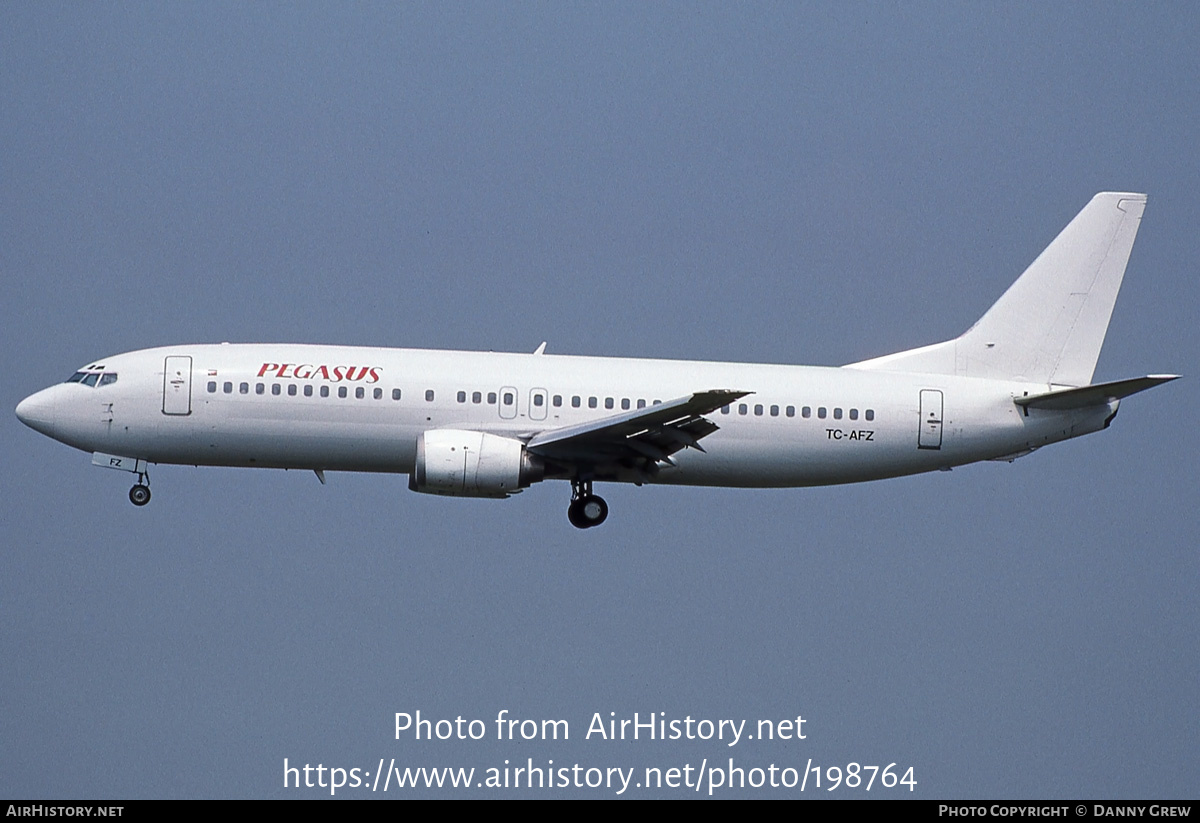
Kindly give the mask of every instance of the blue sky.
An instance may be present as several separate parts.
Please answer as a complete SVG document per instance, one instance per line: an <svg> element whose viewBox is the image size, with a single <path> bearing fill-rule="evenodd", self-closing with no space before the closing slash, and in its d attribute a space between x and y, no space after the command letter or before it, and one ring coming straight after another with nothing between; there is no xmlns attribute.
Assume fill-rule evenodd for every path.
<svg viewBox="0 0 1200 823"><path fill-rule="evenodd" d="M1200 660L1194 426L1196 349L1200 15L1186 4L180 4L68 5L5 4L0 21L0 336L9 365L1 392L6 408L96 357L178 342L282 341L528 351L547 339L550 352L836 365L952 337L968 327L1098 190L1148 191L1150 199L1095 378L1182 372L1186 379L1126 401L1112 429L1016 461L852 487L774 491L609 487L610 521L583 534L566 523L567 485L545 483L507 502L431 499L408 492L405 477L332 475L324 488L309 473L158 467L148 508L128 506L126 477L90 468L88 458L0 416L6 466L0 522L0 795L38 797L301 797L323 792L283 789L283 761L375 769L380 757L413 766L500 766L504 761L664 768L732 756L740 765L911 764L921 797L1194 797ZM715 743L583 740L595 712L721 719L806 717L806 741ZM514 717L568 719L569 742L395 740L393 714L492 719L504 708ZM611 790L568 789L534 796L612 796Z"/></svg>

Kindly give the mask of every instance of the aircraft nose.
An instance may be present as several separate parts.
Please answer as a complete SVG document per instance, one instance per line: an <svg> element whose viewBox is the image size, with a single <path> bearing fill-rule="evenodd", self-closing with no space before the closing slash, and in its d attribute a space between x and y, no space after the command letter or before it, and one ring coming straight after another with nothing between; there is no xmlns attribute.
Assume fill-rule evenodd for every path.
<svg viewBox="0 0 1200 823"><path fill-rule="evenodd" d="M55 404L50 396L50 390L47 389L36 393L22 400L16 408L16 415L21 422L39 432L50 436L55 423L56 415Z"/></svg>

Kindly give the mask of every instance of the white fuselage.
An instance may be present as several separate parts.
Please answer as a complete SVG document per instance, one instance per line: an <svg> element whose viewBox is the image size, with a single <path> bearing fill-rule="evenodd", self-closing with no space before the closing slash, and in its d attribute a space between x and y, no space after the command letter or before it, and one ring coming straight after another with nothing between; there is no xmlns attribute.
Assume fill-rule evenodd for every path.
<svg viewBox="0 0 1200 823"><path fill-rule="evenodd" d="M117 376L103 386L70 381L44 390L23 401L17 412L31 427L79 449L158 463L412 473L418 436L431 429L475 430L524 441L541 432L592 421L712 388L752 393L705 416L721 428L703 439L703 451L684 448L652 482L709 486L778 487L847 483L910 474L1008 456L1105 427L1118 403L1068 411L1024 410L1013 398L1048 391L1047 385L962 377L838 368L524 354L279 344L183 345L121 354L99 362L89 369Z"/></svg>

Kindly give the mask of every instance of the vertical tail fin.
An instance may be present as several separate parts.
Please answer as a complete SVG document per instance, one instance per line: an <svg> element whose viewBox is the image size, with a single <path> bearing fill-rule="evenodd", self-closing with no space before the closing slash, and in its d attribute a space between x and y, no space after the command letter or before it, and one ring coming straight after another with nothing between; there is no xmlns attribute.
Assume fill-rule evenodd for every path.
<svg viewBox="0 0 1200 823"><path fill-rule="evenodd" d="M953 340L853 364L852 368L957 375L1085 387L1091 381L1147 199L1145 194L1106 192L1097 194L984 315L966 333Z"/></svg>

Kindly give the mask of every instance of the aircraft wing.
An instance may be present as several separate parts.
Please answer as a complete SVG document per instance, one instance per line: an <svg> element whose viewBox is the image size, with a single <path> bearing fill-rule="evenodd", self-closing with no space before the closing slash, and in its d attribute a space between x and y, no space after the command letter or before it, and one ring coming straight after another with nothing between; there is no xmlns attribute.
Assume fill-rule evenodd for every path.
<svg viewBox="0 0 1200 823"><path fill-rule="evenodd" d="M548 430L535 435L526 445L530 452L556 462L597 467L623 467L652 473L659 462L671 463L670 455L688 446L704 451L697 441L719 429L717 425L702 416L751 393L731 390L711 390L696 393L667 402L577 425Z"/></svg>

